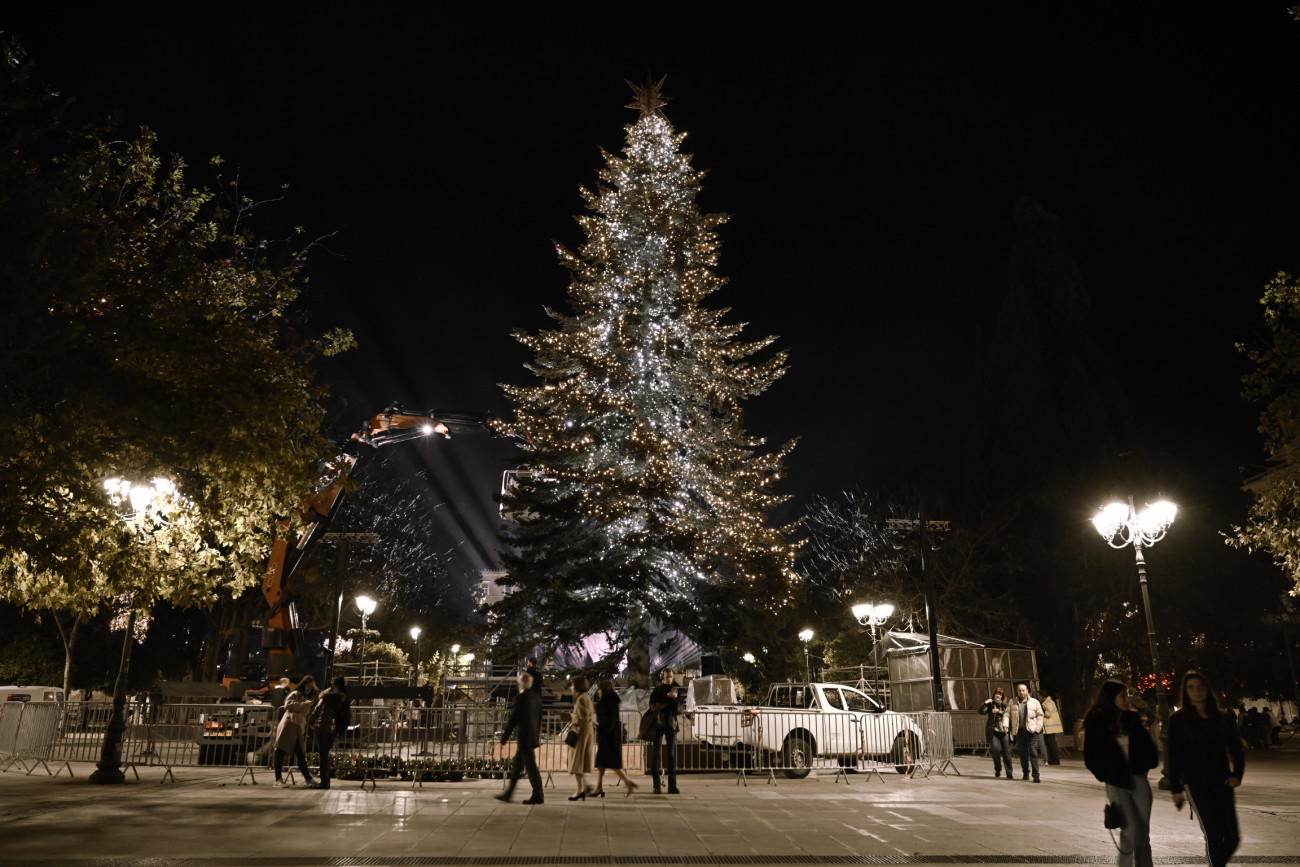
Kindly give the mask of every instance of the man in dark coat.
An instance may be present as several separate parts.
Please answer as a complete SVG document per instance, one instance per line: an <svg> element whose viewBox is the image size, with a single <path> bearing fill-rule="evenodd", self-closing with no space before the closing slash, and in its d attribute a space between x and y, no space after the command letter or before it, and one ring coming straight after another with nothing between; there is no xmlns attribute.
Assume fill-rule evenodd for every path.
<svg viewBox="0 0 1300 867"><path fill-rule="evenodd" d="M532 796L522 803L531 805L543 803L543 784L534 751L540 744L542 702L540 694L532 689L533 679L526 671L518 676L518 695L500 743L505 746L514 730L518 729L518 742L506 789L493 797L509 803L520 775L526 771L532 790Z"/></svg>

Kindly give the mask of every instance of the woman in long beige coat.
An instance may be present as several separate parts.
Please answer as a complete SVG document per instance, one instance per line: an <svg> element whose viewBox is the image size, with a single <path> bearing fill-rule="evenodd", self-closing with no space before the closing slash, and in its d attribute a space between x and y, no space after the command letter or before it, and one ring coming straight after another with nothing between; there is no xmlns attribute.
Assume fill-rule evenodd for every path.
<svg viewBox="0 0 1300 867"><path fill-rule="evenodd" d="M276 730L274 743L275 749L274 761L275 787L283 787L282 770L286 754L291 755L295 758L305 783L309 785L313 782L307 766L304 747L305 743L307 715L315 705L318 692L313 676L306 676L286 699L284 711Z"/></svg>
<svg viewBox="0 0 1300 867"><path fill-rule="evenodd" d="M570 727L577 737L576 743L570 749L570 772L575 776L578 790L576 794L568 799L571 801L584 800L589 792L583 775L594 772L595 742L595 711L593 703L587 692L589 687L587 679L582 676L575 676L570 683L574 708L570 718Z"/></svg>

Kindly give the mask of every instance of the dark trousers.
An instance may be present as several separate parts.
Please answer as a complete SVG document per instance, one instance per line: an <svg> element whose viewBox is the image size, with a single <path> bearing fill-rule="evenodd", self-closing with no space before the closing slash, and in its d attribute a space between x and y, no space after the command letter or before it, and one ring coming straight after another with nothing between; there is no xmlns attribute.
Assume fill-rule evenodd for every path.
<svg viewBox="0 0 1300 867"><path fill-rule="evenodd" d="M1006 776L1011 779L1013 773L1011 755L1011 746L1009 736L1006 732L995 731L988 733L988 743L996 774L1000 774L1004 764Z"/></svg>
<svg viewBox="0 0 1300 867"><path fill-rule="evenodd" d="M1036 732L1021 731L1016 736L1016 746L1019 751L1022 770L1022 776L1030 774L1030 767L1032 762L1032 775L1034 779L1039 779L1039 753L1042 743L1042 733Z"/></svg>
<svg viewBox="0 0 1300 867"><path fill-rule="evenodd" d="M316 734L320 765L319 772L319 784L321 788L329 788L331 777L331 758L330 754L335 738L335 732L326 732L318 730Z"/></svg>
<svg viewBox="0 0 1300 867"><path fill-rule="evenodd" d="M508 800L512 795L521 774L526 773L532 789L532 799L537 800L543 799L543 783L536 760L534 748L519 745L514 755L505 794Z"/></svg>
<svg viewBox="0 0 1300 867"><path fill-rule="evenodd" d="M303 777L305 782L310 783L312 780L301 741L296 741L293 746L292 755L296 762L299 770ZM276 782L281 780L283 767L286 754L284 750L276 749L274 757L274 774Z"/></svg>
<svg viewBox="0 0 1300 867"><path fill-rule="evenodd" d="M1208 859L1211 867L1224 867L1237 848L1240 841L1237 819L1235 812L1235 791L1223 784L1187 784L1186 795L1200 823L1206 842Z"/></svg>
<svg viewBox="0 0 1300 867"><path fill-rule="evenodd" d="M666 750L665 756L668 785L669 789L676 789L676 762L675 747L677 731L671 728L660 728L656 732L652 746L651 761L651 770L654 788L659 789L661 785L660 780L660 745L663 744Z"/></svg>

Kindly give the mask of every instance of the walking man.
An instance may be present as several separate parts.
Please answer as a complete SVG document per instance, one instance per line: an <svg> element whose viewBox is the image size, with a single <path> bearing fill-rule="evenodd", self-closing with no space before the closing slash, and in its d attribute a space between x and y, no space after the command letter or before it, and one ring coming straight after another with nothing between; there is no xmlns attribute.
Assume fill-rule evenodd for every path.
<svg viewBox="0 0 1300 867"><path fill-rule="evenodd" d="M500 801L509 802L521 774L526 772L532 788L532 796L522 803L531 805L543 803L543 783L535 756L535 750L540 744L542 705L540 693L533 689L533 677L525 671L518 675L518 696L501 740L503 746L507 743L512 733L518 728L518 741L506 789L493 796Z"/></svg>
<svg viewBox="0 0 1300 867"><path fill-rule="evenodd" d="M1044 723L1044 713L1041 703L1030 695L1027 683L1019 683L1017 687L1017 699L1013 701L1009 709L1010 722L1013 739L1019 751L1022 770L1022 780L1028 780L1030 776L1030 767L1032 762L1032 778L1035 783L1040 783L1039 764L1039 751L1041 746Z"/></svg>

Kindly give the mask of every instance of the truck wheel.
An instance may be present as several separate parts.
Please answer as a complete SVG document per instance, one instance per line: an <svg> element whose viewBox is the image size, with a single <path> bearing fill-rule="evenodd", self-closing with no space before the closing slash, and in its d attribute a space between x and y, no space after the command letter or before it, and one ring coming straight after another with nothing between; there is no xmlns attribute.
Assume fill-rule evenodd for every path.
<svg viewBox="0 0 1300 867"><path fill-rule="evenodd" d="M784 750L784 760L786 767L782 770L785 776L792 779L801 779L807 777L811 771L812 753L812 746L805 738L798 736L791 736L786 740Z"/></svg>
<svg viewBox="0 0 1300 867"><path fill-rule="evenodd" d="M919 743L914 732L899 732L895 739L893 748L890 755L898 774L907 774L919 759Z"/></svg>

